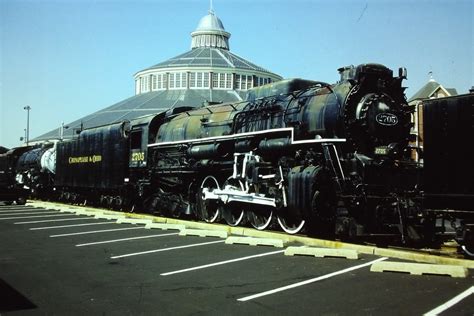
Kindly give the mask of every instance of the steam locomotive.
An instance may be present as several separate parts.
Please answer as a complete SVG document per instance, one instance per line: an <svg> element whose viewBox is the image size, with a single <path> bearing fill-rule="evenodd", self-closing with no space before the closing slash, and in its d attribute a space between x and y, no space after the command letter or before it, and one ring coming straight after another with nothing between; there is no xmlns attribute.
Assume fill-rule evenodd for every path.
<svg viewBox="0 0 474 316"><path fill-rule="evenodd" d="M278 226L289 234L305 233L342 239L374 236L398 239L404 242L434 239L437 214L423 212L420 206L420 165L410 159L410 117L414 109L407 104L402 84L407 72L402 67L396 77L389 68L377 63L340 68L341 80L335 84L297 79L285 80L252 89L243 102L174 108L164 112L82 131L75 139L36 149L38 157L48 154L48 161L56 160L50 167L28 164L28 159L20 159L17 167L23 179L36 179L35 184L29 184L40 197L57 199L71 203L85 203L132 211L141 210L176 217L191 217L211 223L224 220L230 226L247 225L262 230Z"/></svg>

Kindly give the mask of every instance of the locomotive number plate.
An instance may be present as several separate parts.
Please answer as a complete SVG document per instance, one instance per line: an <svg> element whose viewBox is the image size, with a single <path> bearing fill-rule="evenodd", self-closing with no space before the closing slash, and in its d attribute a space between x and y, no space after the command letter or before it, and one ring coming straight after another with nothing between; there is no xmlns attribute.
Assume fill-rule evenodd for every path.
<svg viewBox="0 0 474 316"><path fill-rule="evenodd" d="M145 159L145 153L143 152L133 152L131 155L131 161L133 162L140 161L144 161Z"/></svg>
<svg viewBox="0 0 474 316"><path fill-rule="evenodd" d="M373 152L377 155L387 155L388 153L388 147L386 146L375 147L375 152Z"/></svg>

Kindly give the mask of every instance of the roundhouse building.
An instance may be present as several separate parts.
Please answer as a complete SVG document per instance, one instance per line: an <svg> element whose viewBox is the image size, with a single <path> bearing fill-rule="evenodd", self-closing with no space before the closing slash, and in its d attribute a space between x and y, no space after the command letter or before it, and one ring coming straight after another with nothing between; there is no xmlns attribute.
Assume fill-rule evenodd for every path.
<svg viewBox="0 0 474 316"><path fill-rule="evenodd" d="M225 30L222 22L212 10L201 19L195 31L191 33L191 50L138 72L134 75L136 95L66 125L68 129L60 127L36 138L34 141L39 141L71 137L80 129L89 128L158 112L180 106L198 106L205 102L234 102L244 100L247 89L283 79L282 77L263 68L235 54L230 51L229 41L231 34Z"/></svg>

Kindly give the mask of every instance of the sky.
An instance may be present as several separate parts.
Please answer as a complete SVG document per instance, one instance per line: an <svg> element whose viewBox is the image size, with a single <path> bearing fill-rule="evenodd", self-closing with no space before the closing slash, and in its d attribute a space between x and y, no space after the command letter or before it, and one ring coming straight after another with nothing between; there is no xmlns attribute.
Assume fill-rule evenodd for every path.
<svg viewBox="0 0 474 316"><path fill-rule="evenodd" d="M17 0L0 0L0 145L9 148L21 145L20 137L25 135L27 116L24 106L30 106L30 139L106 107L134 95L134 73L190 50L191 34L201 18L207 14L210 6L209 0ZM447 88L456 88L459 93L466 93L474 83L474 0L338 0L213 0L213 9L231 35L230 51L286 78L296 77L333 83L338 80L337 67L372 62L382 63L397 72L398 67L407 67L408 79L405 83L408 98L418 91L429 79L432 71L433 78Z"/></svg>

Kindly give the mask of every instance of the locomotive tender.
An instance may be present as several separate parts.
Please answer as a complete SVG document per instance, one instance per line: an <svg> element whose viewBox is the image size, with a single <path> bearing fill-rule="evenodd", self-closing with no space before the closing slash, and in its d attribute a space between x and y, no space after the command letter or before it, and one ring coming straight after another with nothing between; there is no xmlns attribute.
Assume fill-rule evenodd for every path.
<svg viewBox="0 0 474 316"><path fill-rule="evenodd" d="M456 232L456 239L462 241L462 249L470 256L474 258L474 151L471 144L465 140L474 135L474 93L457 96L428 100L423 105L424 129L423 138L424 142L423 147L424 168L423 175L423 209L428 217L435 215L444 219Z"/></svg>
<svg viewBox="0 0 474 316"><path fill-rule="evenodd" d="M413 108L407 105L402 82L407 72L401 68L397 77L386 67L377 63L340 68L341 80L335 84L297 79L283 81L252 89L243 102L175 108L165 112L82 131L76 139L56 143L52 149L56 154L56 167L54 172L43 167L40 173L54 174L54 181L39 197L56 198L68 202L101 205L124 210L142 210L178 217L192 217L209 222L223 221L232 226L248 224L261 231L278 224L286 233L294 234L302 232L339 238L353 238L359 236L383 236L404 241L431 240L435 233L436 214L425 214L420 207L419 176L421 166L410 159L410 118Z"/></svg>

